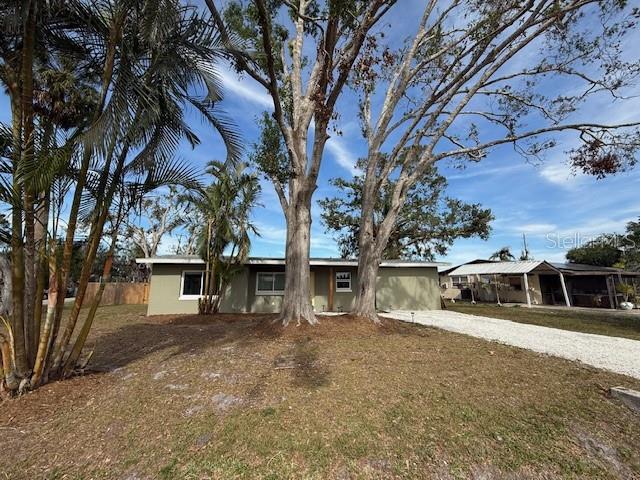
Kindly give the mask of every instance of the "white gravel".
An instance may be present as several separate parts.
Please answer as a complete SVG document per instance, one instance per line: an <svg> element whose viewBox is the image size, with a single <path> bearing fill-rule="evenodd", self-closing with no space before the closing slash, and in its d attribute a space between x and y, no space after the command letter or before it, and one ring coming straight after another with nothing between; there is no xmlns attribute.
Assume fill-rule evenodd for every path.
<svg viewBox="0 0 640 480"><path fill-rule="evenodd" d="M382 315L400 320L422 324L530 350L541 353L579 361L589 365L640 379L640 341L622 338L576 332L509 321L448 311L434 311L416 311L412 319L411 311L393 311Z"/></svg>

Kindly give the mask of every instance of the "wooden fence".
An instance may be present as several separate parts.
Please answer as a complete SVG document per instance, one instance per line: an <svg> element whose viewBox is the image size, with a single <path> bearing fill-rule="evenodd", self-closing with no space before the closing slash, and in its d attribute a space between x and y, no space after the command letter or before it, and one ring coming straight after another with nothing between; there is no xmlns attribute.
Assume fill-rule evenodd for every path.
<svg viewBox="0 0 640 480"><path fill-rule="evenodd" d="M143 304L148 303L149 283L110 283L106 285L102 296L101 305ZM98 289L100 284L96 283L89 283L85 298L89 301L93 298Z"/></svg>

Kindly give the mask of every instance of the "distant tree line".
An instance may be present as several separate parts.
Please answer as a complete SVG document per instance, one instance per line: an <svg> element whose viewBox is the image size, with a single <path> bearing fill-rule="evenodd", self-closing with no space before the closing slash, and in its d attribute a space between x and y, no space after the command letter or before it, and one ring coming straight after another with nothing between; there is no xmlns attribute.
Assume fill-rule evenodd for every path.
<svg viewBox="0 0 640 480"><path fill-rule="evenodd" d="M572 248L567 252L566 257L569 262L593 265L605 267L616 267L625 269L631 271L640 271L640 218L639 221L632 221L627 223L624 234L609 233L600 235L582 245Z"/></svg>

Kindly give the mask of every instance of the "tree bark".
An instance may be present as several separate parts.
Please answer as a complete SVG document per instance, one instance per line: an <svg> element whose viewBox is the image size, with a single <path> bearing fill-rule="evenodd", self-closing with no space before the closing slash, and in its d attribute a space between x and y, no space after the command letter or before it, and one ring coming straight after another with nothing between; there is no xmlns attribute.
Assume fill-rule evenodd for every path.
<svg viewBox="0 0 640 480"><path fill-rule="evenodd" d="M400 209L406 196L406 173L402 172L398 181L401 187L395 191L390 207L383 221L378 225L374 225L374 211L378 193L379 183L375 179L376 166L370 166L367 171L363 192L359 242L359 266L358 270L359 284L356 302L355 314L372 320L377 323L378 319L375 306L377 274L382 257L390 236L395 227Z"/></svg>
<svg viewBox="0 0 640 480"><path fill-rule="evenodd" d="M375 250L375 245L370 244L366 246L360 245L358 265L358 289L354 311L354 315L373 321L375 323L380 323L376 310L376 286L379 267L381 259Z"/></svg>
<svg viewBox="0 0 640 480"><path fill-rule="evenodd" d="M378 270L381 259L381 253L379 253L378 242L374 226L374 216L375 206L378 194L377 188L378 184L375 174L377 167L376 162L369 162L363 189L360 225L358 271L358 287L355 306L353 314L379 323L379 319L376 312L376 286Z"/></svg>
<svg viewBox="0 0 640 480"><path fill-rule="evenodd" d="M311 302L310 281L310 237L311 215L311 194L313 189L309 189L304 183L300 185L295 179L290 182L292 188L290 197L293 201L289 205L287 217L287 235L285 269L285 289L280 317L285 327L293 320L299 325L302 319L313 325L317 323Z"/></svg>

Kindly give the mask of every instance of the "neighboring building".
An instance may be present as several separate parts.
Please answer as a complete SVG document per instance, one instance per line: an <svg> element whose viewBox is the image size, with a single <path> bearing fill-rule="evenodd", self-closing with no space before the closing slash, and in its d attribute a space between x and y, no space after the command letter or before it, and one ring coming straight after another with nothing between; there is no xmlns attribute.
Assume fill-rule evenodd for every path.
<svg viewBox="0 0 640 480"><path fill-rule="evenodd" d="M443 267L439 268L439 277L442 297L446 300L472 300L471 291L470 287L475 280L473 275L450 275L451 272L460 266L455 266L453 267ZM472 265L482 263L495 263L491 260L477 259L466 263L463 265Z"/></svg>
<svg viewBox="0 0 640 480"><path fill-rule="evenodd" d="M205 262L198 256L158 256L160 257L136 259L137 263L146 263L152 265L148 310L148 315L165 314L181 314L198 313L198 300L202 293ZM380 265L377 287L376 303L379 310L427 310L440 308L440 294L437 267L443 263L403 261L385 261ZM284 291L285 260L275 258L248 258L244 267L233 279L223 299L221 306L221 312L241 312L274 313L279 311ZM316 312L348 311L353 307L358 286L357 261L341 259L310 259L311 283L311 300Z"/></svg>
<svg viewBox="0 0 640 480"><path fill-rule="evenodd" d="M503 262L481 261L476 260L441 272L440 277L444 297L448 299L465 299L488 302L519 303L538 305L556 305L590 307L617 308L622 299L616 291L616 286L620 283L637 283L640 276L640 272L629 272L616 268L567 263L554 263L543 261L523 261Z"/></svg>

